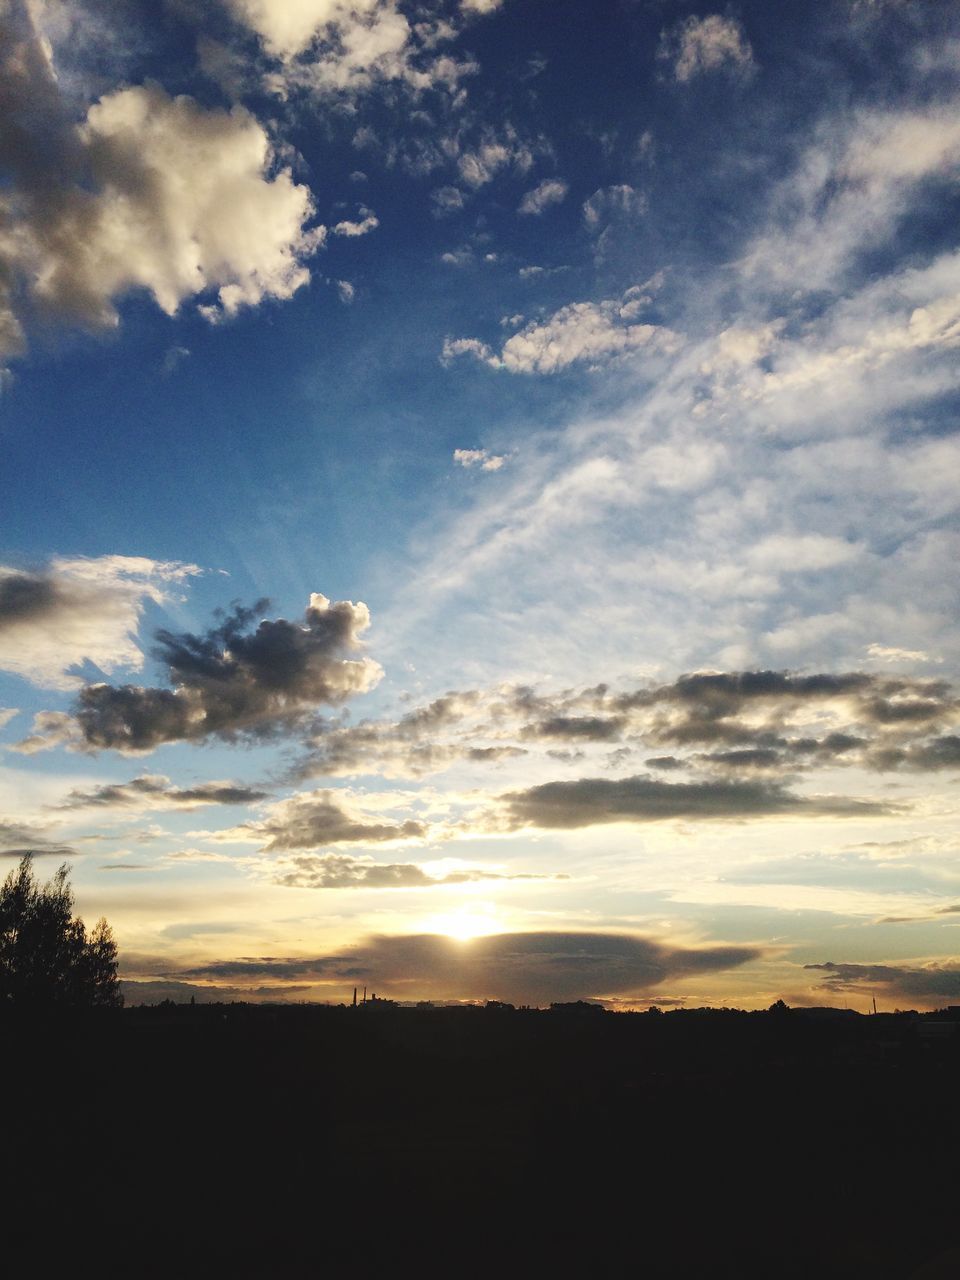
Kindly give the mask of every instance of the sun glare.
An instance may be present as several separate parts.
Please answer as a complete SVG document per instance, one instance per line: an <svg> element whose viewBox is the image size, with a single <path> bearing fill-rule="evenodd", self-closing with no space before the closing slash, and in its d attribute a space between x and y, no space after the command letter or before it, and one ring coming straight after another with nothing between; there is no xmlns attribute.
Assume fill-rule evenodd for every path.
<svg viewBox="0 0 960 1280"><path fill-rule="evenodd" d="M486 936L502 932L503 927L492 904L472 904L457 910L429 916L424 921L425 928L432 933L439 934L461 941L468 941L477 937Z"/></svg>

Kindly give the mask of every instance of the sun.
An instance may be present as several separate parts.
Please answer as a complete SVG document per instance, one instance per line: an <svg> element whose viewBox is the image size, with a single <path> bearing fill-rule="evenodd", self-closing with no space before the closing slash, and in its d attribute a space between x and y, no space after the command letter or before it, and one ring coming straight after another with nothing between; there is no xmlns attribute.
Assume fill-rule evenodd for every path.
<svg viewBox="0 0 960 1280"><path fill-rule="evenodd" d="M440 934L459 941L468 941L478 937L489 936L504 931L495 907L491 904L480 903L462 907L453 911L431 915L424 920L424 926L431 933Z"/></svg>

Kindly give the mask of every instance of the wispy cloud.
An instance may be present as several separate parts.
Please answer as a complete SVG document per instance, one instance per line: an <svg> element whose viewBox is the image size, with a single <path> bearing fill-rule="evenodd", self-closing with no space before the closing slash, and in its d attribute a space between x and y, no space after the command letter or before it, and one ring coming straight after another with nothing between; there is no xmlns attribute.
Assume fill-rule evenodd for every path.
<svg viewBox="0 0 960 1280"><path fill-rule="evenodd" d="M0 566L0 667L44 687L68 690L78 689L84 681L72 669L89 660L107 674L122 668L137 670L143 665L143 653L134 639L146 600L162 604L184 583L201 572L197 566L175 562L161 562L142 557L106 556L95 558L54 557L44 569L26 571Z"/></svg>
<svg viewBox="0 0 960 1280"><path fill-rule="evenodd" d="M713 14L700 18L692 16L663 34L657 56L670 64L673 75L678 82L685 83L704 74L721 71L737 76L745 76L753 70L754 64L751 46L740 23L734 18Z"/></svg>
<svg viewBox="0 0 960 1280"><path fill-rule="evenodd" d="M552 206L563 202L569 192L569 185L564 179L544 179L536 187L525 193L518 208L518 212L525 215L539 216Z"/></svg>

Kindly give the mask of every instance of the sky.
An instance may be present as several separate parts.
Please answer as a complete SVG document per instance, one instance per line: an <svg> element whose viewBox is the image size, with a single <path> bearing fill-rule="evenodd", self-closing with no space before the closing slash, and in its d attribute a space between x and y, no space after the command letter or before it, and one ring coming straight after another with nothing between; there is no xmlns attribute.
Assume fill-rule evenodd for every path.
<svg viewBox="0 0 960 1280"><path fill-rule="evenodd" d="M400 1000L602 1001L610 1009L788 1004L921 1009L960 1003L960 635L957 618L960 343L960 5L871 0L707 5L668 0L119 0L0 0L0 865L33 851L42 878L67 860L80 914L113 925L129 1002L166 998L349 1001L355 985Z"/></svg>

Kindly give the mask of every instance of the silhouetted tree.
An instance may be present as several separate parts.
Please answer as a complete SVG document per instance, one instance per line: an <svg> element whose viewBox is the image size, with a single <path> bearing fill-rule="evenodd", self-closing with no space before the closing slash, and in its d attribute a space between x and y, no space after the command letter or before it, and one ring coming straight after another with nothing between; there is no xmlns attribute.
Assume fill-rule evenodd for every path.
<svg viewBox="0 0 960 1280"><path fill-rule="evenodd" d="M83 921L73 915L74 902L66 863L61 866L47 884L41 885L34 876L31 855L27 854L0 887L0 1007L64 1006L69 1007L118 1007L124 1003L117 974L117 947L108 923L101 918L88 937Z"/></svg>

